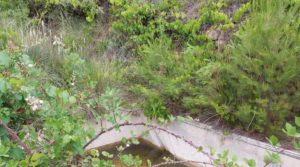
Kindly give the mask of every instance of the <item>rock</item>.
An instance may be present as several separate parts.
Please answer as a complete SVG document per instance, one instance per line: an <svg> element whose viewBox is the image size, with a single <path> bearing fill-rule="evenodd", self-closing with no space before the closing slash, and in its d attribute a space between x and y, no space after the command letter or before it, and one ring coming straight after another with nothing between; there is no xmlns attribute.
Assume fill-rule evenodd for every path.
<svg viewBox="0 0 300 167"><path fill-rule="evenodd" d="M206 31L207 36L213 40L217 40L219 37L221 33L219 30L216 30L210 29Z"/></svg>

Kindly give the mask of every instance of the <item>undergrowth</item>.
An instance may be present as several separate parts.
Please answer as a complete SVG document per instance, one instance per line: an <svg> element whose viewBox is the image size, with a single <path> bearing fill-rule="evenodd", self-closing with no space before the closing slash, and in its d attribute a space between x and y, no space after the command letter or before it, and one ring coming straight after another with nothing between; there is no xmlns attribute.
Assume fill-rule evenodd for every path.
<svg viewBox="0 0 300 167"><path fill-rule="evenodd" d="M225 121L233 125L240 125L246 129L262 132L274 133L283 126L284 122L299 114L299 70L297 66L299 62L299 16L299 3L291 3L275 1L269 2L256 1L251 8L251 13L248 20L241 24L238 31L234 35L231 42L221 53L214 51L216 47L213 42L206 42L198 46L189 45L180 51L176 51L176 46L172 46L171 38L166 35L140 46L139 59L132 67L133 78L129 81L138 83L132 88L136 92L143 95L147 101L143 104L146 114L152 117L164 117L177 111L197 113L199 115L205 115L205 113L215 113Z"/></svg>
<svg viewBox="0 0 300 167"><path fill-rule="evenodd" d="M299 127L300 102L300 47L300 3L296 0L274 0L270 1L258 0L251 1L247 0L235 1L231 0L197 1L169 0L152 1L148 0L110 0L106 1L86 0L18 0L14 1L0 0L0 141L0 166L63 166L78 165L113 166L112 161L99 160L99 152L93 150L88 153L82 150L87 138L93 137L93 130L84 128L87 118L107 119L116 125L119 119L126 118L119 110L123 104L123 100L131 104L137 102L139 107L148 118L164 122L174 119L174 115L191 115L195 118L210 119L214 117L232 127L241 127L247 131L262 133L266 136L272 134L281 136L285 133L294 138L294 147L299 148L297 127ZM128 155L121 158L129 164L138 166L139 161ZM278 156L273 154L267 159L269 163L277 162ZM226 152L225 158L216 162L232 164ZM119 99L128 95L134 96L135 99ZM11 137L10 128L17 136ZM108 153L103 153L107 158L112 156ZM273 145L277 139L271 137ZM249 161L249 166L253 166L253 162Z"/></svg>

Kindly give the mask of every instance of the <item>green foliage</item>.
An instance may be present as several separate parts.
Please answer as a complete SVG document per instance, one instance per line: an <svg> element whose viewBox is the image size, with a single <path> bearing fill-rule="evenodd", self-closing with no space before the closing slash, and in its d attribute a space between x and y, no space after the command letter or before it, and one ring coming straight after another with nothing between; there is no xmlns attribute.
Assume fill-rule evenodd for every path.
<svg viewBox="0 0 300 167"><path fill-rule="evenodd" d="M269 133L277 132L283 125L286 120L293 117L300 112L299 99L299 94L300 72L297 64L299 64L299 49L298 45L300 41L299 28L299 3L292 4L286 1L263 1L257 0L251 11L250 19L245 22L234 36L230 50L230 54L218 69L219 73L218 77L212 80L208 89L210 90L210 100L214 102L213 106L218 113L222 112L221 117L230 122L239 122L247 129L252 129ZM216 85L211 83L217 83Z"/></svg>
<svg viewBox="0 0 300 167"><path fill-rule="evenodd" d="M82 147L86 140L85 131L82 126L83 122L82 118L79 113L75 114L71 113L75 99L65 90L57 89L51 92L51 97L44 93L45 90L50 90L54 88L49 81L37 78L47 78L45 72L33 66L32 62L28 56L18 52L14 53L5 52L1 52L1 59L6 61L1 61L0 86L0 118L9 127L18 132L19 137L30 147L35 151L32 156L29 155L25 156L23 152L16 143L9 139L9 135L3 127L0 127L1 131L1 155L1 162L14 163L23 166L29 162L28 160L30 157L33 166L43 165L47 166L49 162L53 161L57 164L63 164L74 155L83 153Z"/></svg>
<svg viewBox="0 0 300 167"><path fill-rule="evenodd" d="M121 34L125 40L129 39L134 43L133 47L136 48L136 45L145 44L149 40L159 38L164 35L168 35L172 39L180 46L186 45L187 43L196 44L207 40L205 35L203 33L203 28L210 26L224 30L231 28L234 26L227 15L220 10L223 6L222 1L217 2L211 1L199 5L197 1L195 5L202 6L196 12L196 17L187 16L183 8L187 6L187 2L176 0L165 0L154 2L146 0L146 1L135 0L131 1L121 0L111 0L113 19L114 21L112 26L114 30Z"/></svg>
<svg viewBox="0 0 300 167"><path fill-rule="evenodd" d="M66 166L71 163L85 163L80 161L74 160L74 156L84 155L83 146L86 142L87 137L91 138L94 134L93 130L89 128L84 128L85 122L83 118L86 113L82 112L81 108L85 107L94 110L101 104L105 111L104 118L115 123L126 118L119 111L121 104L116 89L107 89L105 93L99 98L94 89L93 91L81 89L81 86L89 86L90 83L80 83L81 77L89 77L88 72L84 72L82 66L86 65L82 59L75 54L63 58L61 66L66 67L59 70L67 80L74 74L79 81L72 85L60 88L52 83L52 79L48 77L48 73L37 67L35 63L29 56L18 51L12 52L2 50L0 54L0 119L17 133L21 140L25 142L33 151L33 155L26 155L17 143L10 139L9 134L1 125L0 130L0 162L6 164L18 166L46 166L53 165ZM90 163L100 165L113 165L110 161L92 159ZM131 163L130 159L125 159L126 162ZM91 88L95 88L92 83ZM112 121L108 118L114 118Z"/></svg>
<svg viewBox="0 0 300 167"><path fill-rule="evenodd" d="M264 156L264 160L265 164L280 164L281 160L279 154L271 152L266 152L268 153Z"/></svg>
<svg viewBox="0 0 300 167"><path fill-rule="evenodd" d="M11 1L9 0L0 0L0 19L1 17L0 24L0 50L4 50L9 43L9 42L13 41L15 43L19 43L16 41L20 38L14 30L15 26L20 26L25 23L29 19L27 18L29 11L27 7L26 8L26 3L22 0Z"/></svg>
<svg viewBox="0 0 300 167"><path fill-rule="evenodd" d="M130 81L135 83L131 90L143 96L146 100L142 105L147 116L156 118L161 117L166 118L168 114L177 111L184 111L188 110L199 115L215 112L224 120L230 124L243 126L247 130L252 130L271 133L278 132L287 119L294 117L300 110L299 97L300 70L296 67L299 62L299 49L297 45L300 41L299 30L299 3L277 1L267 2L258 0L253 3L244 4L235 14L233 19L239 20L246 11L251 10L250 18L244 22L234 36L230 47L225 50L221 55L215 52L214 44L209 41L204 42L201 46L187 46L178 51L176 50L177 46L172 44L177 33L164 25L172 25L182 20L178 17L174 22L169 20L150 30L151 25L160 17L159 11L167 13L163 9L176 11L176 5L172 4L169 6L165 4L164 8L158 8L164 5L137 1L135 5L128 4L124 1L114 1L118 18L115 24L120 24L119 30L133 39L140 39L136 41L139 45L137 63L133 63L130 73ZM203 13L197 18L198 22L212 26L222 26L230 24L217 9L226 7L226 3L210 2L201 8ZM199 26L196 32L190 29L186 32L194 37L202 31ZM187 26L194 21L189 20L183 25ZM152 33L159 35L153 35L143 36ZM185 39L189 44L192 40ZM118 10L124 11L118 15ZM154 29L160 32L154 33ZM183 37L189 37L183 33ZM169 14L165 14L166 19Z"/></svg>
<svg viewBox="0 0 300 167"><path fill-rule="evenodd" d="M8 0L0 0L0 15L1 19L6 19L10 17L14 17L17 21L26 21L28 16L29 10L27 7L27 2L23 0L16 0L12 1Z"/></svg>
<svg viewBox="0 0 300 167"><path fill-rule="evenodd" d="M69 9L78 10L85 14L86 20L86 21L91 22L94 20L96 15L100 13L101 9L98 5L96 0L30 0L28 6L34 10L40 12L35 14L39 16L37 17L43 17L50 14L53 10L61 7L62 8L62 12Z"/></svg>
<svg viewBox="0 0 300 167"><path fill-rule="evenodd" d="M290 7L289 4L282 1L274 1L267 3L257 5L258 11L253 13L250 20L238 31L233 47L232 55L232 62L226 67L231 76L221 75L230 77L230 81L225 81L224 85L231 84L236 92L234 99L236 99L232 106L242 106L246 105L253 109L255 109L257 113L250 114L254 117L253 125L254 129L270 129L274 132L277 128L281 128L287 117L293 117L295 112L299 114L300 110L299 102L299 91L298 87L300 79L300 72L297 66L299 62L297 45L300 41L299 30L297 27L299 27L299 16L296 12L299 8L299 4ZM246 120L241 120L246 118L244 114L238 115L244 112L238 108L231 108L237 111L237 118L245 123L250 123L250 119Z"/></svg>
<svg viewBox="0 0 300 167"><path fill-rule="evenodd" d="M276 136L272 135L273 136L269 136L271 137L267 139L271 145L276 146L280 146L280 144L278 138Z"/></svg>
<svg viewBox="0 0 300 167"><path fill-rule="evenodd" d="M17 133L20 139L33 150L33 155L26 155L22 148L10 138L8 132L0 126L0 166L69 166L73 164L100 166L113 166L112 158L117 157L128 166L141 166L141 159L137 156L123 154L113 155L107 152L101 152L107 160L100 159L100 153L92 149L88 154L82 149L88 137L92 137L94 132L91 128L83 128L85 123L84 116L96 117L109 121L118 129L118 121L127 121L128 117L119 112L123 105L118 89L113 88L123 82L124 73L128 76L127 85L134 94L145 99L140 103L146 116L162 122L184 118L180 116L175 118L172 114L190 113L198 116L205 115L217 115L229 124L240 125L246 129L268 133L279 133L282 128L284 133L293 139L294 147L300 149L299 135L300 118L296 117L294 123L283 124L300 114L300 70L299 65L300 21L299 11L300 5L298 1L288 0L284 1L276 0L269 1L257 0L242 4L238 10L229 12L231 1L217 0L219 1L196 2L191 14L189 1L171 0L152 1L148 0L110 0L111 22L115 40L134 53L135 57L121 59L118 52L113 53L105 52L107 48L115 51L115 41L108 39L95 39L100 33L98 22L81 25L77 23L83 15L88 22L93 22L101 10L97 0L18 0L14 1L0 0L0 119ZM224 33L232 31L237 27L233 23L239 23L249 10L249 19L242 23L228 46L216 47L215 42L207 38L206 30L217 30ZM212 153L216 156L215 165L238 166L235 157L229 157L229 150L216 155L212 149ZM67 21L61 23L65 28L47 32L47 26L58 23L54 20L67 18L70 13L76 24L67 25ZM271 152L265 156L265 163L280 163L280 158L278 154ZM41 22L40 27L32 25L28 16L33 16ZM274 146L280 146L279 141L274 135L267 139ZM248 166L256 166L255 161L244 159ZM138 144L137 139L133 138L126 142ZM81 161L74 156L83 156ZM131 62L127 71L127 61ZM28 26L26 21L30 21Z"/></svg>
<svg viewBox="0 0 300 167"><path fill-rule="evenodd" d="M251 5L250 3L245 3L247 4L243 4L239 9L240 10L238 10L234 13L233 18L232 18L234 22L238 22L242 20L241 19L246 12L250 9Z"/></svg>
<svg viewBox="0 0 300 167"><path fill-rule="evenodd" d="M113 88L107 88L104 93L103 93L99 99L99 102L104 109L104 113L102 118L110 122L115 125L117 125L119 121L128 121L128 116L126 116L121 112L120 111L122 105L122 101L119 97L119 91Z"/></svg>
<svg viewBox="0 0 300 167"><path fill-rule="evenodd" d="M178 111L183 108L195 110L200 106L201 97L197 97L196 92L201 89L202 82L194 79L198 74L202 66L206 64L205 57L209 57L211 54L208 48L213 48L213 46L191 47L182 53L172 51L171 40L166 37L154 41L140 48L141 61L133 65L130 81L137 83L131 88L132 91L145 97L146 102L142 104L146 115L152 118L162 117L165 118L172 112Z"/></svg>
<svg viewBox="0 0 300 167"><path fill-rule="evenodd" d="M113 159L113 154L111 154L106 151L102 151L102 153L101 154L106 157L111 159L112 157Z"/></svg>
<svg viewBox="0 0 300 167"><path fill-rule="evenodd" d="M120 159L124 164L128 166L132 166L136 167L141 166L142 162L142 161L138 155L136 156L134 156L130 154L123 154L125 155L120 155Z"/></svg>
<svg viewBox="0 0 300 167"><path fill-rule="evenodd" d="M286 123L284 128L283 131L286 135L293 138L293 142L294 148L299 150L300 148L300 134L299 130L300 126L300 117L295 117L295 122L296 126L291 125L290 123Z"/></svg>
<svg viewBox="0 0 300 167"><path fill-rule="evenodd" d="M226 166L237 167L241 166L237 163L237 157L231 157L229 156L229 152L230 151L226 150L221 153L217 154L217 159L214 160L214 165L218 166L224 164L226 164Z"/></svg>
<svg viewBox="0 0 300 167"><path fill-rule="evenodd" d="M10 58L7 53L3 52L0 52L0 66L3 67L8 67L10 63Z"/></svg>
<svg viewBox="0 0 300 167"><path fill-rule="evenodd" d="M245 161L249 167L256 167L256 161L252 159L245 159Z"/></svg>

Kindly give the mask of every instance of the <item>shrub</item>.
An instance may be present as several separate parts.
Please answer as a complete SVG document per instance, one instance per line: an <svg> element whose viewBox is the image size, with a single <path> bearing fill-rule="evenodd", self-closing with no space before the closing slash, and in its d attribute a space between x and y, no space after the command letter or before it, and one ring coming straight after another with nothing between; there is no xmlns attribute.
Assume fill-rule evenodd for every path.
<svg viewBox="0 0 300 167"><path fill-rule="evenodd" d="M130 77L130 81L136 84L131 88L134 92L145 97L146 101L143 105L143 107L147 116L156 118L161 117L166 118L168 114L175 113L179 111L192 110L196 111L200 108L194 100L199 94L196 92L200 92L204 83L199 79L196 78L199 72L207 63L206 61L212 54L214 46L213 44L209 45L209 44L199 47L188 47L185 52L180 53L172 50L172 40L167 37L163 37L143 46L140 50L140 61L133 65Z"/></svg>
<svg viewBox="0 0 300 167"><path fill-rule="evenodd" d="M211 100L215 109L224 119L235 123L239 122L247 129L252 129L269 133L276 131L281 128L286 119L293 118L295 115L300 114L300 107L299 102L300 98L299 89L300 80L299 55L299 44L300 40L299 25L299 2L291 3L287 1L281 1L277 0L271 1L256 0L251 10L251 17L240 28L234 37L230 50L229 63L223 62L218 77L212 80L216 85L211 84L214 93L210 93Z"/></svg>
<svg viewBox="0 0 300 167"><path fill-rule="evenodd" d="M83 153L82 147L86 139L85 131L82 126L83 122L81 114L72 112L75 107L76 98L70 94L67 90L60 89L51 84L47 78L47 74L40 69L35 67L34 62L26 55L19 52L10 53L12 52L1 51L0 54L0 106L0 113L1 125L0 127L1 155L0 159L1 165L8 164L15 166L25 166L30 163L36 165L47 166L51 163L62 165L66 163L66 159L70 160L74 155ZM15 134L21 140L32 150L30 155L29 151L24 152L20 146L16 137L10 137L11 133L5 128L3 128L2 123L9 127ZM33 159L31 163L29 159Z"/></svg>
<svg viewBox="0 0 300 167"><path fill-rule="evenodd" d="M147 115L154 117L160 116L165 117L169 114L178 111L183 112L189 110L200 115L207 113L215 113L228 123L241 126L248 130L271 133L278 132L286 120L300 113L299 98L300 70L297 66L299 62L299 27L299 3L295 2L269 1L259 1L252 2L250 18L241 25L239 30L235 34L230 45L222 52L216 52L213 44L208 41L200 46L188 46L181 52L175 51L172 41L168 35L163 35L157 40L152 40L139 48L139 55L138 62L133 65L131 77L132 81L137 84L131 89L145 97L146 101L143 106Z"/></svg>

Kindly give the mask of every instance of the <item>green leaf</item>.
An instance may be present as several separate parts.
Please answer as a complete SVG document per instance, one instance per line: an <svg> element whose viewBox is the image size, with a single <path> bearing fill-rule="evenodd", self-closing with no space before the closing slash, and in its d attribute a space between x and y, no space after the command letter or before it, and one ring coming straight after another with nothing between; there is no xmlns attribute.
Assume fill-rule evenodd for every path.
<svg viewBox="0 0 300 167"><path fill-rule="evenodd" d="M183 122L187 119L185 117L181 116L177 116L176 118L179 122Z"/></svg>
<svg viewBox="0 0 300 167"><path fill-rule="evenodd" d="M23 84L24 83L24 79L22 78L11 78L9 81L9 82L11 85L14 91L18 91Z"/></svg>
<svg viewBox="0 0 300 167"><path fill-rule="evenodd" d="M76 98L73 96L72 95L69 99L69 102L72 104L76 103Z"/></svg>
<svg viewBox="0 0 300 167"><path fill-rule="evenodd" d="M300 126L300 117L295 117L295 123L299 128Z"/></svg>
<svg viewBox="0 0 300 167"><path fill-rule="evenodd" d="M252 159L244 159L245 163L246 162L249 167L256 167L256 161Z"/></svg>
<svg viewBox="0 0 300 167"><path fill-rule="evenodd" d="M70 133L74 128L74 124L73 124L69 122L65 122L63 125L64 129L67 133Z"/></svg>
<svg viewBox="0 0 300 167"><path fill-rule="evenodd" d="M173 115L168 115L169 120L172 122L176 119Z"/></svg>
<svg viewBox="0 0 300 167"><path fill-rule="evenodd" d="M53 98L56 97L57 93L57 89L58 90L55 86L50 85L52 86L49 86L46 90L47 95Z"/></svg>
<svg viewBox="0 0 300 167"><path fill-rule="evenodd" d="M139 156L134 156L130 154L126 155L125 153L125 155L121 155L120 158L121 161L128 166L140 166L142 163L142 161Z"/></svg>
<svg viewBox="0 0 300 167"><path fill-rule="evenodd" d="M88 152L94 157L98 157L99 155L99 151L96 149L92 149Z"/></svg>
<svg viewBox="0 0 300 167"><path fill-rule="evenodd" d="M0 66L8 67L10 63L10 57L6 54L8 53L2 52L0 52Z"/></svg>
<svg viewBox="0 0 300 167"><path fill-rule="evenodd" d="M215 155L216 153L216 149L212 147L208 148L210 149L210 153L211 155Z"/></svg>
<svg viewBox="0 0 300 167"><path fill-rule="evenodd" d="M85 152L84 151L82 147L82 144L81 143L77 141L78 142L73 142L72 147L73 145L73 150L75 151L72 151L81 155Z"/></svg>
<svg viewBox="0 0 300 167"><path fill-rule="evenodd" d="M9 153L10 157L12 157L17 160L21 160L24 159L25 155L22 149L18 147L15 148L11 149L10 149Z"/></svg>
<svg viewBox="0 0 300 167"><path fill-rule="evenodd" d="M193 121L193 118L190 116L186 116L186 119L189 121Z"/></svg>
<svg viewBox="0 0 300 167"><path fill-rule="evenodd" d="M90 138L94 137L95 133L95 132L94 128L90 127L89 126L86 132L87 136Z"/></svg>
<svg viewBox="0 0 300 167"><path fill-rule="evenodd" d="M300 150L300 141L296 142L297 141L293 142L293 145L295 149Z"/></svg>
<svg viewBox="0 0 300 167"><path fill-rule="evenodd" d="M45 157L45 155L40 153L34 153L31 158L31 165L35 167L36 166L40 165L42 162L42 160L41 159Z"/></svg>
<svg viewBox="0 0 300 167"><path fill-rule="evenodd" d="M0 107L0 119L6 124L8 124L10 122L11 118L11 111L9 109L3 108L1 109ZM1 132L0 134L1 136Z"/></svg>
<svg viewBox="0 0 300 167"><path fill-rule="evenodd" d="M25 54L23 54L21 58L22 62L27 65L32 64L33 64L33 62L29 56Z"/></svg>
<svg viewBox="0 0 300 167"><path fill-rule="evenodd" d="M273 135L268 138L267 139L271 145L272 144L274 146L280 146L278 138L275 136Z"/></svg>
<svg viewBox="0 0 300 167"><path fill-rule="evenodd" d="M286 123L285 128L284 130L283 128L284 133L285 133L289 136L294 137L298 134L297 133L296 127L295 127L289 123Z"/></svg>
<svg viewBox="0 0 300 167"><path fill-rule="evenodd" d="M0 79L0 93L7 93L8 91L11 87L11 85L5 80L1 78Z"/></svg>
<svg viewBox="0 0 300 167"><path fill-rule="evenodd" d="M19 161L12 160L8 161L8 162L5 167L16 167L21 166L17 164L20 164L17 162ZM0 165L1 165L1 164L0 163Z"/></svg>
<svg viewBox="0 0 300 167"><path fill-rule="evenodd" d="M7 131L2 127L0 127L0 137L6 135L7 135Z"/></svg>
<svg viewBox="0 0 300 167"><path fill-rule="evenodd" d="M198 147L198 152L202 152L203 151L203 147L201 146Z"/></svg>
<svg viewBox="0 0 300 167"><path fill-rule="evenodd" d="M136 138L132 138L131 141L133 144L138 145L140 143Z"/></svg>
<svg viewBox="0 0 300 167"><path fill-rule="evenodd" d="M113 158L113 154L110 154L110 153L106 151L102 151L102 153L101 154L106 157L109 158Z"/></svg>
<svg viewBox="0 0 300 167"><path fill-rule="evenodd" d="M62 99L64 103L70 102L69 101L70 94L69 96L69 94L66 90L64 91L60 94L60 96Z"/></svg>
<svg viewBox="0 0 300 167"><path fill-rule="evenodd" d="M73 138L73 137L69 135L65 135L63 138L63 144L68 144Z"/></svg>
<svg viewBox="0 0 300 167"><path fill-rule="evenodd" d="M126 139L128 138L123 137L121 140L122 143L125 144L126 144L128 140Z"/></svg>
<svg viewBox="0 0 300 167"><path fill-rule="evenodd" d="M0 158L3 157L9 157L8 151L9 153L10 148L3 145L2 144L1 142L0 145Z"/></svg>
<svg viewBox="0 0 300 167"><path fill-rule="evenodd" d="M271 163L275 164L279 164L281 161L280 157L278 153L274 153L268 152L267 153L264 157L264 161L266 164Z"/></svg>

